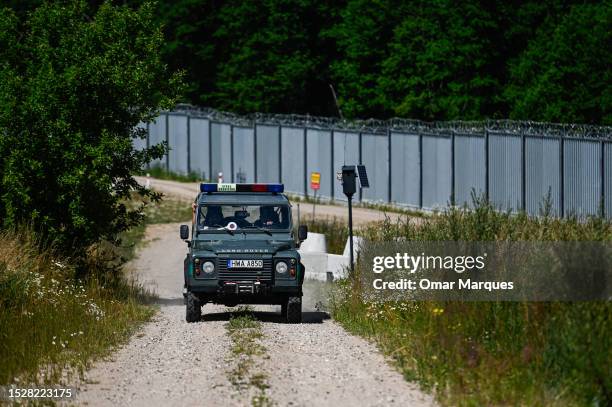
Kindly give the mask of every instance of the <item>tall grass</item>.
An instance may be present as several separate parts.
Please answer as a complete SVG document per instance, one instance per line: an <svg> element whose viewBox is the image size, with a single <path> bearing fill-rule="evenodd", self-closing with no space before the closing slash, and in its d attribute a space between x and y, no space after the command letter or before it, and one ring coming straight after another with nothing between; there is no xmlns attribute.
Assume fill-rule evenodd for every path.
<svg viewBox="0 0 612 407"><path fill-rule="evenodd" d="M160 166L154 166L150 168L140 171L139 175L144 176L148 174L153 178L183 182L204 182L205 180L202 174L196 172L192 172L185 174L178 173L166 170L166 169Z"/></svg>
<svg viewBox="0 0 612 407"><path fill-rule="evenodd" d="M58 257L52 247L43 248L30 231L0 231L0 384L18 383L56 383L68 372L73 374L81 372L92 358L108 352L109 348L125 340L136 327L152 315L153 309L144 305L142 300L146 294L137 286L116 275L107 272L107 264L101 249L92 249L88 256L88 261L92 271L87 280L75 280L76 270L70 259Z"/></svg>
<svg viewBox="0 0 612 407"><path fill-rule="evenodd" d="M443 405L576 405L603 406L612 403L612 306L609 302L554 303L468 302L366 302L361 295L359 273L371 272L366 264L358 264L355 276L340 283L332 299L332 315L350 331L373 339L394 361L407 379L419 381L424 387L433 390ZM560 241L567 240L612 241L612 226L609 221L597 218L583 219L556 219L546 216L536 219L524 215L500 212L483 200L476 199L474 210L452 209L415 223L407 222L386 222L366 228L361 234L369 241L383 241L404 237L408 239L442 241L457 240L476 241L521 240Z"/></svg>

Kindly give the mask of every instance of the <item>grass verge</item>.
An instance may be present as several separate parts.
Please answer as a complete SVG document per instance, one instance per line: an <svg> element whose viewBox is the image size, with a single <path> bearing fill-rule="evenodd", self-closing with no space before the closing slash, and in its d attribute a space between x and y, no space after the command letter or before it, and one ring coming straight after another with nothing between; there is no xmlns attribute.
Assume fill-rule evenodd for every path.
<svg viewBox="0 0 612 407"><path fill-rule="evenodd" d="M273 404L266 393L269 386L267 383L267 375L257 369L257 358L265 357L266 349L260 342L263 335L261 328L261 322L255 319L250 308L246 307L241 307L235 312L233 312L229 321L226 325L226 329L231 340L231 346L230 351L232 368L228 373L229 381L241 392L248 391L251 396L251 403L253 407L273 406Z"/></svg>
<svg viewBox="0 0 612 407"><path fill-rule="evenodd" d="M90 248L86 258L87 277L76 279L77 271L71 259L58 256L52 247L46 247L36 240L35 234L26 230L0 230L0 384L21 383L57 383L68 379L67 375L81 374L92 360L108 353L113 347L126 341L137 328L154 314L155 308L149 305L153 297L125 275L123 264L134 257L137 247L143 240L146 226L151 224L184 221L189 222L191 217L191 203L172 200L163 200L159 203L145 202L145 222L122 235L119 245L103 242Z"/></svg>
<svg viewBox="0 0 612 407"><path fill-rule="evenodd" d="M30 232L2 231L0 235L0 361L0 384L21 383L56 383L70 374L82 373L91 359L107 353L112 347L125 341L135 329L150 318L155 310L145 304L148 294L134 283L121 278L100 274L99 252L94 250L88 257L93 272L86 281L73 278L76 272L69 259L57 257L52 248L43 249Z"/></svg>
<svg viewBox="0 0 612 407"><path fill-rule="evenodd" d="M406 378L420 382L424 387L433 391L442 404L467 406L488 405L560 405L597 406L610 405L612 401L612 336L612 306L610 302L553 303L533 302L372 302L362 298L359 274L371 272L371 265L358 263L354 277L340 283L331 301L332 315L349 331L374 340L385 353L390 356ZM467 241L523 240L556 241L578 240L591 241L612 241L612 225L603 219L556 219L545 216L535 219L522 214L516 215L500 212L485 202L479 201L474 210L454 209L433 216L418 224L398 222L374 225L361 232L368 241L388 241L401 237L412 240Z"/></svg>

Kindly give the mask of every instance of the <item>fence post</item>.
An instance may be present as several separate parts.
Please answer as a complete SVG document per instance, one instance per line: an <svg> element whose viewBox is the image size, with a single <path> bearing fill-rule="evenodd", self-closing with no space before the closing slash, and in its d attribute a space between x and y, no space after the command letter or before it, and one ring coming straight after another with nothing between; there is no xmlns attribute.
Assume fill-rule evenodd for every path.
<svg viewBox="0 0 612 407"><path fill-rule="evenodd" d="M456 206L455 195L456 190L455 183L455 179L456 175L455 170L455 134L455 130L451 130L451 196L450 198L451 206Z"/></svg>
<svg viewBox="0 0 612 407"><path fill-rule="evenodd" d="M278 159L279 173L279 183L283 183L282 178L282 129L280 124L278 127L278 155L279 161Z"/></svg>
<svg viewBox="0 0 612 407"><path fill-rule="evenodd" d="M334 183L335 179L334 166L334 138L335 132L333 128L331 130L331 160L330 158L331 164L331 174L330 178L331 182L330 187L330 194L332 201L334 198Z"/></svg>
<svg viewBox="0 0 612 407"><path fill-rule="evenodd" d="M363 158L362 151L362 141L363 135L361 131L359 133L359 165L363 165L362 158ZM359 188L359 201L361 202L363 198L363 188Z"/></svg>
<svg viewBox="0 0 612 407"><path fill-rule="evenodd" d="M523 131L521 134L521 161L522 159L521 166L521 209L525 212L527 212L526 203L526 137Z"/></svg>
<svg viewBox="0 0 612 407"><path fill-rule="evenodd" d="M170 168L170 158L169 160L170 154L169 131L169 115L170 114L166 113L165 118L165 138L167 150L166 155L166 171L169 172Z"/></svg>
<svg viewBox="0 0 612 407"><path fill-rule="evenodd" d="M601 194L601 199L600 197L601 202L600 204L601 208L600 210L602 218L605 218L605 160L605 145L603 139L600 143L600 178L601 186L600 184Z"/></svg>
<svg viewBox="0 0 612 407"><path fill-rule="evenodd" d="M303 137L304 151L303 155L304 165L304 194L307 198L308 196L308 160L307 145L308 147L307 138L307 127L303 127Z"/></svg>
<svg viewBox="0 0 612 407"><path fill-rule="evenodd" d="M235 178L234 172L235 174L234 167L234 127L232 123L230 123L230 162L231 176L230 178L232 183L234 183L234 176Z"/></svg>
<svg viewBox="0 0 612 407"><path fill-rule="evenodd" d="M484 150L485 158L485 198L488 203L490 201L489 180L489 144L489 133L488 129L485 128Z"/></svg>
<svg viewBox="0 0 612 407"><path fill-rule="evenodd" d="M191 115L187 114L187 133L186 131L187 137L187 173L191 175L191 145L190 124L190 116Z"/></svg>
<svg viewBox="0 0 612 407"><path fill-rule="evenodd" d="M560 195L559 199L560 213L560 217L563 218L565 217L564 193L565 184L564 181L564 143L565 137L564 139L563 135L559 137L559 159L560 181L560 192L559 190Z"/></svg>
<svg viewBox="0 0 612 407"><path fill-rule="evenodd" d="M418 146L419 154L419 209L423 209L423 168L423 136L422 132L419 131L419 142Z"/></svg>
<svg viewBox="0 0 612 407"><path fill-rule="evenodd" d="M213 182L213 173L212 152L212 121L210 118L208 121L209 147L209 171L208 178L210 182Z"/></svg>
<svg viewBox="0 0 612 407"><path fill-rule="evenodd" d="M392 136L391 129L387 128L388 146L388 202L391 203L392 201L392 146Z"/></svg>
<svg viewBox="0 0 612 407"><path fill-rule="evenodd" d="M147 151L150 147L150 124L148 121L146 124L146 139L145 139ZM147 162L146 164L146 168L149 169L150 169L150 162Z"/></svg>
<svg viewBox="0 0 612 407"><path fill-rule="evenodd" d="M257 122L255 118L254 121L254 170L254 182L258 182L258 171L257 152L257 146L258 142L257 131Z"/></svg>

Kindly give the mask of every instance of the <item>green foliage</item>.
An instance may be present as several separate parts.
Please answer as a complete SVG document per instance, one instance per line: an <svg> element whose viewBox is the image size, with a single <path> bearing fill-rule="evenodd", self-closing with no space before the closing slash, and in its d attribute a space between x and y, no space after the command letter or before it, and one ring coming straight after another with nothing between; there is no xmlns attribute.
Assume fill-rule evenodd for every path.
<svg viewBox="0 0 612 407"><path fill-rule="evenodd" d="M131 175L152 159L161 157L165 150L164 144L141 151L133 151L132 139L144 136L144 130L137 128L138 123L150 120L160 108L170 108L180 88L180 76L169 74L159 57L163 39L159 24L153 19L154 9L149 3L136 10L104 3L93 14L85 3L78 1L65 1L44 4L20 18L9 9L2 9L0 16L0 190L0 221L6 227L28 223L63 250L79 254L80 250L102 239L112 240L121 232L138 223L142 215L140 209L128 210L124 203L133 189L144 195L154 195L139 186Z"/></svg>
<svg viewBox="0 0 612 407"><path fill-rule="evenodd" d="M511 117L519 119L528 119L535 116L540 120L562 122L583 122L612 124L612 74L610 69L612 58L609 44L612 44L612 7L608 4L580 4L572 7L569 12L557 20L548 19L530 43L525 51L511 66L511 83L505 92L512 106Z"/></svg>
<svg viewBox="0 0 612 407"><path fill-rule="evenodd" d="M433 390L443 405L609 405L611 398L610 352L611 302L554 303L516 302L437 302L430 301L382 302L364 299L359 273L372 272L369 265L358 263L354 277L341 282L331 301L333 314L349 331L371 338L392 358L407 379L414 380ZM612 223L598 217L580 221L576 219L531 218L523 214L502 213L482 199L476 199L473 210L453 209L424 218L417 222L384 222L360 231L367 241L388 241L399 237L419 241L525 241L612 241Z"/></svg>
<svg viewBox="0 0 612 407"><path fill-rule="evenodd" d="M132 282L126 281L122 274L114 275L100 269L108 266L102 250L90 251L88 261L93 272L87 281L74 280L75 265L67 258L58 255L54 249L44 246L31 231L0 230L0 361L0 385L15 383L15 377L22 383L56 383L65 378L66 373L79 374L87 367L92 358L103 356L114 346L121 344L144 322L150 318L154 311L152 307L143 305L143 301L151 299L150 295Z"/></svg>

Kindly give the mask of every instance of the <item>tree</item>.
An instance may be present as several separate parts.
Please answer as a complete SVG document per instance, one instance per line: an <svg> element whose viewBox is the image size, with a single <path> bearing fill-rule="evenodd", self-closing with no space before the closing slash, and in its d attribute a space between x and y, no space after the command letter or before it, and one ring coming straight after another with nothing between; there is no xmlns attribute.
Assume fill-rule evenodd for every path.
<svg viewBox="0 0 612 407"><path fill-rule="evenodd" d="M160 59L160 49L163 39L159 24L155 22L152 5L146 3L138 9L104 3L90 16L87 4L79 1L46 3L21 18L7 8L1 10L0 18L0 220L4 227L28 223L67 253L79 255L85 247L102 239L112 239L141 219L141 209L128 209L124 203L134 190L145 196L152 194L139 186L131 175L152 159L162 156L166 147L162 145L136 152L132 146L134 138L144 136L144 131L136 126L154 117L161 108L171 108L180 88L180 75L170 74Z"/></svg>
<svg viewBox="0 0 612 407"><path fill-rule="evenodd" d="M569 12L560 16L554 15L545 22L519 58L510 65L511 78L505 94L511 104L511 117L517 119L563 122L574 122L612 124L612 56L610 49L612 42L612 33L610 29L612 21L612 9L606 2L599 4L582 4L573 6Z"/></svg>

